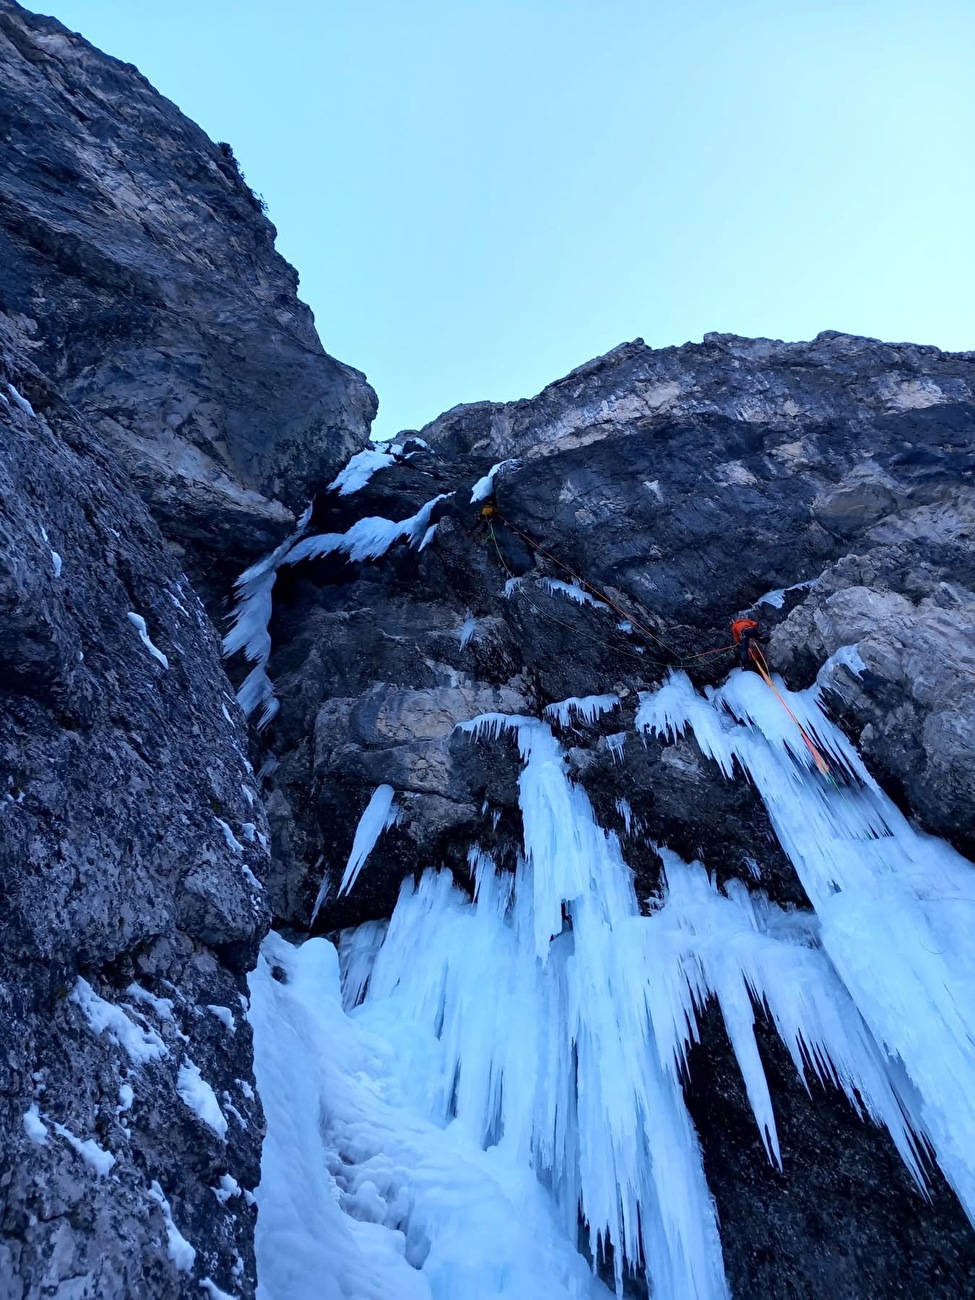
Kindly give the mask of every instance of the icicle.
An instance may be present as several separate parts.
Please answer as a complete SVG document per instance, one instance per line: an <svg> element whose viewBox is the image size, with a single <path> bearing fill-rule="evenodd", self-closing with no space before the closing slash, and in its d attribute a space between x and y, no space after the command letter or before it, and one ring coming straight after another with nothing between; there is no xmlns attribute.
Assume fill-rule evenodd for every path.
<svg viewBox="0 0 975 1300"><path fill-rule="evenodd" d="M756 674L735 672L723 688L702 699L683 674L675 674L656 695L645 698L636 724L675 735L690 725L702 750L730 776L734 759L748 772L765 804L775 830L820 918L822 945L875 1038L897 1070L902 1067L918 1095L912 1109L913 1127L931 1143L940 1165L971 1219L975 1220L975 1113L969 1101L975 1093L975 963L970 945L973 868L946 844L915 832L867 772L852 745L821 711L817 686L797 694L778 684L791 709L824 749L856 783L839 787L813 772L787 713Z"/></svg>
<svg viewBox="0 0 975 1300"><path fill-rule="evenodd" d="M561 726L568 726L574 717L591 724L597 717L620 707L620 699L615 693L582 697L572 697L546 706L542 713L548 719L555 719Z"/></svg>
<svg viewBox="0 0 975 1300"><path fill-rule="evenodd" d="M401 811L393 805L395 792L392 786L383 784L376 788L358 822L350 854L338 892L339 897L351 891L366 860L382 833L398 821Z"/></svg>

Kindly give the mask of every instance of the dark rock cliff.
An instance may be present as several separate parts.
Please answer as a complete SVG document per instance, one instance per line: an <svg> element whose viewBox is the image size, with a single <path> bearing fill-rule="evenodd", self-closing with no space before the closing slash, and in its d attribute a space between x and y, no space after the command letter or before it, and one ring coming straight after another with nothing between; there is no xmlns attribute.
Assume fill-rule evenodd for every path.
<svg viewBox="0 0 975 1300"><path fill-rule="evenodd" d="M512 862L521 839L514 742L479 747L455 725L485 711L535 714L568 697L615 692L621 703L592 723L572 717L556 730L604 826L618 831L644 899L661 880L655 842L702 861L720 880L749 879L788 907L809 904L750 784L725 781L692 740L637 739L632 725L639 694L680 664L702 685L727 674L726 640L729 618L760 601L772 659L794 688L823 680L840 720L890 794L923 826L972 854L975 712L975 356L827 334L802 345L710 335L702 344L655 351L636 341L586 365L529 401L460 407L440 417L357 493L342 497L324 488L366 436L376 399L360 374L325 356L270 227L231 159L130 68L105 57L55 23L0 0L0 820L0 865L5 921L0 970L0 1298L197 1296L203 1278L243 1300L254 1294L253 1219L262 1125L241 998L259 939L271 921L298 937L389 915L403 877L445 863L465 882L470 843ZM804 1090L775 1036L762 1030L761 1047L779 1106L785 1172L770 1168L717 1013L692 1056L687 1092L720 1215L727 1272L736 1297L956 1297L972 1293L975 1236L943 1183L928 1205L913 1188L886 1135L857 1118L839 1094ZM426 546L396 545L376 563L330 555L279 568L274 584L269 671L282 706L269 728L247 735L209 619L231 599L231 579L293 531L297 509L315 496L308 533L342 533L368 515L402 521L432 502ZM393 785L404 815L377 845L351 896L334 898L360 814L378 784ZM506 457L495 483L505 523L472 534L471 485ZM576 603L556 584L591 583L593 600ZM333 896L310 921L323 875Z"/></svg>
<svg viewBox="0 0 975 1300"><path fill-rule="evenodd" d="M972 542L975 456L975 357L826 333L807 345L709 335L703 344L656 351L634 342L588 364L529 401L457 408L419 432L427 447L382 470L355 497L319 497L312 530L341 533L360 517L404 518L441 493L435 541L421 551L398 547L377 563L351 564L332 555L281 569L276 584L269 670L282 706L264 741L274 756L266 797L273 833L272 906L293 931L307 930L322 874L330 876L330 895L313 928L328 931L389 914L403 876L444 862L464 881L471 843L512 864L521 841L514 742L477 745L456 724L489 710L538 715L557 701L612 692L621 704L591 724L575 716L558 728L573 775L585 787L603 825L619 832L642 898L657 893L661 873L654 842L703 861L721 882L760 875L760 886L775 902L802 907L809 903L751 785L727 781L691 740L637 739L633 726L639 694L682 665L700 686L725 679L730 656L695 657L727 645L729 619L753 607L764 621L774 664L797 689L820 677L838 717L895 800L922 825L972 853L975 714L975 577ZM763 1037L765 1064L785 1114L785 1174L770 1168L719 1019L713 1016L692 1063L688 1094L720 1216L726 1267L736 1296L887 1297L906 1285L912 1294L945 1298L969 1293L975 1237L950 1193L939 1183L932 1206L919 1199L885 1135L861 1123L837 1093L805 1092L773 1035ZM358 817L378 784L394 786L403 816L377 844L351 895L335 897ZM471 489L493 462L519 457L494 480L502 516L492 535L475 531ZM577 581L601 602L578 604L550 581Z"/></svg>
<svg viewBox="0 0 975 1300"><path fill-rule="evenodd" d="M101 54L57 23L0 0L0 883L4 919L0 977L0 1296L173 1297L198 1293L203 1278L244 1300L254 1288L253 1229L263 1118L254 1089L245 977L271 917L261 881L268 876L267 824L247 755L247 728L221 664L219 641L187 574L233 574L293 528L294 512L365 441L376 400L361 375L324 354L290 268L273 250L274 233L226 148L214 144L131 68Z"/></svg>
<svg viewBox="0 0 975 1300"><path fill-rule="evenodd" d="M274 250L274 229L241 176L229 145L216 145L130 67L105 56L57 23L4 0L0 9L0 303L23 336L35 363L82 413L126 469L167 535L196 549L258 552L278 541L307 500L366 439L377 402L363 375L324 354L309 309L296 298L297 274Z"/></svg>

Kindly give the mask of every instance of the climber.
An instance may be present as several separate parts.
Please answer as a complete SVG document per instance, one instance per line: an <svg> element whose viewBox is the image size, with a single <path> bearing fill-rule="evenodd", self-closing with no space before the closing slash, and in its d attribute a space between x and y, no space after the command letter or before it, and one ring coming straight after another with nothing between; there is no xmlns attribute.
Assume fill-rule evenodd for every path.
<svg viewBox="0 0 975 1300"><path fill-rule="evenodd" d="M734 620L731 625L731 633L734 646L738 649L739 666L744 670L748 668L750 660L754 659L753 647L760 647L762 640L760 625L756 619L748 617L742 617Z"/></svg>
<svg viewBox="0 0 975 1300"><path fill-rule="evenodd" d="M496 495L493 493L480 504L480 508L473 524L467 535L476 536L488 535L493 529L494 522L500 514Z"/></svg>

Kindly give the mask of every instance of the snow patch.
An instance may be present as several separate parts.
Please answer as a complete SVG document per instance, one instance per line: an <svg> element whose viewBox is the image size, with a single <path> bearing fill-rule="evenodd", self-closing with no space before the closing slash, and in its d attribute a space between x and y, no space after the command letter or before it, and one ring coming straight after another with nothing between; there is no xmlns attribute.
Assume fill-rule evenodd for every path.
<svg viewBox="0 0 975 1300"><path fill-rule="evenodd" d="M236 1027L232 1013L228 1007L212 1004L208 1004L206 1009L226 1026L225 1027L233 1034L236 1035Z"/></svg>
<svg viewBox="0 0 975 1300"><path fill-rule="evenodd" d="M228 1124L211 1086L203 1078L199 1069L190 1058L186 1057L180 1067L177 1080L177 1093L186 1105L190 1109L222 1139L226 1136Z"/></svg>
<svg viewBox="0 0 975 1300"><path fill-rule="evenodd" d="M50 554L53 572L53 577L58 578L61 576L63 563L62 558L57 552L51 549Z"/></svg>
<svg viewBox="0 0 975 1300"><path fill-rule="evenodd" d="M153 657L165 668L169 669L169 662L167 657L152 641L148 634L146 623L143 617L135 612L129 611L126 616L129 621L137 629L141 642Z"/></svg>
<svg viewBox="0 0 975 1300"><path fill-rule="evenodd" d="M339 474L328 486L329 490L338 492L339 496L347 496L359 491L366 485L375 473L395 463L396 458L392 449L378 448L369 448L353 455Z"/></svg>
<svg viewBox="0 0 975 1300"><path fill-rule="evenodd" d="M167 1235L167 1250L169 1258L179 1272L191 1272L196 1259L196 1250L177 1228L173 1219L170 1205L158 1181L153 1180L147 1193L161 1208L165 1222Z"/></svg>
<svg viewBox="0 0 975 1300"><path fill-rule="evenodd" d="M31 1141L39 1145L47 1145L48 1139L48 1129L40 1117L38 1104L34 1102L23 1115L23 1127Z"/></svg>
<svg viewBox="0 0 975 1300"><path fill-rule="evenodd" d="M154 1031L138 1026L117 1006L99 996L85 979L79 976L69 999L80 1007L95 1035L106 1033L111 1041L124 1049L133 1063L140 1066L169 1055L163 1039Z"/></svg>
<svg viewBox="0 0 975 1300"><path fill-rule="evenodd" d="M774 608L779 609L783 607L786 596L789 592L811 590L820 584L821 578L814 578L809 580L803 581L781 589L776 589L766 593L757 599L755 603L756 606L764 604Z"/></svg>
<svg viewBox="0 0 975 1300"><path fill-rule="evenodd" d="M32 418L36 418L36 414L31 404L18 390L13 384L8 382L7 387L8 392L16 405L19 409Z"/></svg>
<svg viewBox="0 0 975 1300"><path fill-rule="evenodd" d="M80 1140L71 1130L59 1123L54 1123L52 1127L57 1134L62 1137L95 1173L99 1177L104 1177L110 1172L116 1161L116 1157L102 1147L93 1139Z"/></svg>
<svg viewBox="0 0 975 1300"><path fill-rule="evenodd" d="M488 473L476 482L472 490L471 500L472 504L485 500L491 496L494 491L494 480L496 476L507 471L516 472L521 466L521 460L517 458L504 460L492 466Z"/></svg>

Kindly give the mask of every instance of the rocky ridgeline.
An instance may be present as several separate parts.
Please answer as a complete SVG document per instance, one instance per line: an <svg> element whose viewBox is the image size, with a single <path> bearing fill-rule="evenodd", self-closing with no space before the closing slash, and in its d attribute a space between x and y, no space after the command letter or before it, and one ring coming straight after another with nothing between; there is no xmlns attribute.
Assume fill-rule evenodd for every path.
<svg viewBox="0 0 975 1300"><path fill-rule="evenodd" d="M638 739L632 727L639 696L679 663L702 685L723 679L730 657L692 658L726 644L729 619L762 599L771 659L794 688L819 679L883 787L925 828L975 852L975 509L975 357L828 333L801 345L710 334L702 344L655 351L636 341L584 366L528 402L463 406L441 416L354 494L326 487L366 438L376 399L360 374L325 356L266 220L231 159L141 78L58 25L0 0L0 548L0 851L6 920L0 974L0 1296L197 1296L203 1278L242 1300L254 1295L253 1224L263 1118L253 1088L245 977L270 922L299 937L388 915L404 877L442 862L464 883L472 843L512 863L520 843L515 744L478 746L456 725L486 711L549 716L604 826L617 831L644 898L661 879L655 842L702 861L720 880L745 879L785 905L809 905L750 785L725 780L692 740ZM915 1193L888 1139L833 1093L805 1093L776 1035L758 1030L780 1122L785 1173L770 1168L717 1011L693 1054L687 1091L721 1220L728 1276L738 1297L958 1297L975 1267L975 1236L942 1183L929 1206ZM248 731L218 653L235 575L286 538L304 501L315 499L307 534L342 534L368 515L403 521L437 498L425 547L403 542L373 562L336 551L279 568L274 585L269 670L281 708L264 732ZM360 814L379 784L395 788L401 819L379 840L351 894L336 896ZM496 462L516 458L495 480L506 525L472 535L471 488ZM556 703L609 692L619 703L591 720ZM311 925L323 877L329 896ZM591 592L561 589L575 575ZM231 661L234 687L249 666Z"/></svg>

